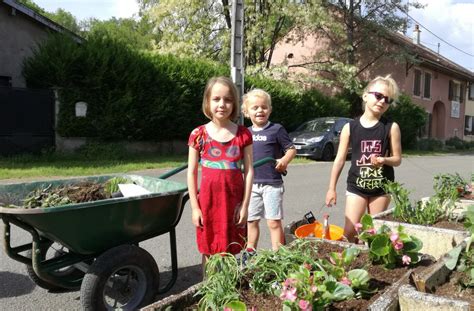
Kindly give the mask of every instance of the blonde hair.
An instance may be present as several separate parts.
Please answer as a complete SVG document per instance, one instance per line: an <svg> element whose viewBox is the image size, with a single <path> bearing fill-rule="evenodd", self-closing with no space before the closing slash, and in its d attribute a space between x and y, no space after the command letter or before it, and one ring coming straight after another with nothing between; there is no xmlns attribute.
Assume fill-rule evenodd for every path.
<svg viewBox="0 0 474 311"><path fill-rule="evenodd" d="M253 89L247 93L243 96L243 103L241 108L245 116L248 117L248 113L247 108L248 110L248 104L251 98L258 98L263 99L270 109L272 109L271 97L269 93L261 89L255 88L257 89Z"/></svg>
<svg viewBox="0 0 474 311"><path fill-rule="evenodd" d="M391 76L391 74L389 74L384 77L380 76L378 76L369 82L367 86L365 88L363 94L367 94L372 86L378 83L384 84L387 88L388 92L389 93L384 95L387 96L393 99L395 103L399 95L399 88L396 82Z"/></svg>
<svg viewBox="0 0 474 311"><path fill-rule="evenodd" d="M210 107L210 99L211 91L214 85L219 84L226 85L229 89L229 91L233 100L233 105L232 112L229 119L233 121L237 119L239 115L239 103L240 99L239 94L232 80L227 77L222 76L218 77L214 77L209 80L206 85L203 96L202 109L203 113L208 119L212 120L213 116Z"/></svg>

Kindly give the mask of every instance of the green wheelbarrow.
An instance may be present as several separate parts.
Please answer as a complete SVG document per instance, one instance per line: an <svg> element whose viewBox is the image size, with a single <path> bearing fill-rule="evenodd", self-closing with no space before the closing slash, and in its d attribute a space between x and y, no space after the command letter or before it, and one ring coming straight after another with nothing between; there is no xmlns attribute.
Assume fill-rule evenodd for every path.
<svg viewBox="0 0 474 311"><path fill-rule="evenodd" d="M43 208L29 209L0 207L0 216L4 223L4 249L8 256L26 265L28 275L39 286L50 290L67 289L81 289L81 302L84 308L90 310L103 310L120 308L124 310L133 310L152 301L156 294L168 291L176 281L178 271L175 228L181 217L185 203L188 199L187 185L163 179L185 168L184 166L157 178L134 175L114 175L28 183L0 186L0 199L3 203L20 205L22 199L35 189L43 189L49 185L60 186L75 184L86 181L104 182L113 177L122 176L132 180L136 184L148 190L149 194L131 197L112 198L98 201ZM138 243L166 233L170 233L172 272L171 278L167 284L160 288L158 267L153 257L145 250ZM11 242L11 228L12 224L28 232L32 238L30 243L12 247Z"/></svg>
<svg viewBox="0 0 474 311"><path fill-rule="evenodd" d="M71 185L86 181L102 183L113 177L121 176L148 190L149 194L43 208L29 209L0 207L0 217L4 223L4 250L9 257L26 265L27 274L39 286L48 290L69 289L81 289L81 302L85 310L111 310L119 308L123 310L134 310L151 302L157 293L164 293L171 289L177 280L178 270L175 228L179 221L188 198L187 185L165 179L187 168L186 164L156 178L136 175L111 175L6 185L0 185L0 203L21 205L21 201L31 192L52 185L53 187ZM153 257L145 250L138 243L169 232L172 269L171 278L166 285L160 287L158 267ZM27 231L31 236L31 242L17 246L11 246L11 233L12 225ZM254 167L275 162L274 158L264 158L254 163Z"/></svg>

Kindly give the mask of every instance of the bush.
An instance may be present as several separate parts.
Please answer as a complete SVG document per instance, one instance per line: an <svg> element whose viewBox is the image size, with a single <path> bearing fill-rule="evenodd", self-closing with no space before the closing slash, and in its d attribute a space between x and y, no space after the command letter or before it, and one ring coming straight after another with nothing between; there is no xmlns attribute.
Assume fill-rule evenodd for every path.
<svg viewBox="0 0 474 311"><path fill-rule="evenodd" d="M185 140L193 128L207 121L201 110L202 95L208 79L214 76L230 76L229 67L205 60L186 59L168 55L145 53L133 49L121 41L91 34L87 41L79 45L67 37L56 35L52 36L35 50L32 56L25 61L24 73L29 87L44 88L58 88L60 104L57 133L65 137L94 137L103 141L131 140L160 141L167 141L176 139ZM328 97L316 90L305 91L293 87L286 83L256 76L246 78L246 90L257 87L267 90L272 96L274 107L271 119L290 129L309 119L325 116L348 116L348 103L342 99ZM76 118L75 103L79 101L88 102L87 116L83 118Z"/></svg>
<svg viewBox="0 0 474 311"><path fill-rule="evenodd" d="M454 149L459 150L469 149L470 147L470 143L466 141L464 141L458 137L451 137L445 141L445 145L454 147Z"/></svg>
<svg viewBox="0 0 474 311"><path fill-rule="evenodd" d="M415 147L416 150L427 151L431 151L442 150L444 146L443 142L440 140L433 138L421 138L423 139L418 139L418 140Z"/></svg>
<svg viewBox="0 0 474 311"><path fill-rule="evenodd" d="M417 141L417 136L420 130L425 126L428 117L427 114L423 108L413 103L410 97L404 94L401 94L396 104L391 106L385 115L393 121L398 123L400 127L402 147L408 149L412 149L416 147Z"/></svg>

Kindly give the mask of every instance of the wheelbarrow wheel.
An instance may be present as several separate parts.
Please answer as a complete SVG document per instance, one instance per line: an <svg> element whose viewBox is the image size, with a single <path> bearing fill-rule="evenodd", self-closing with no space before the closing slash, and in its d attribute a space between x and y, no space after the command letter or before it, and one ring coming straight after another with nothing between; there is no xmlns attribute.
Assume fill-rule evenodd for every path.
<svg viewBox="0 0 474 311"><path fill-rule="evenodd" d="M75 285L77 282L77 286L71 286L67 289L79 289L81 285L81 281L85 274L84 272L72 266L68 266L54 271L49 273L54 277L63 279L73 280ZM32 265L26 265L26 271L31 280L38 286L51 291L55 291L65 289L65 288L49 281L44 280L39 277L34 270ZM55 243L47 243L40 246L41 256L40 260L42 261L46 259L49 259L61 256L66 252L64 247ZM25 257L32 258L32 251L28 250Z"/></svg>
<svg viewBox="0 0 474 311"><path fill-rule="evenodd" d="M135 310L142 306L151 302L159 288L159 271L156 263L154 259L148 252L141 248L134 245L123 245L112 248L100 255L94 263L90 266L88 271L83 280L81 287L81 302L85 310L111 310L115 309L128 310Z"/></svg>

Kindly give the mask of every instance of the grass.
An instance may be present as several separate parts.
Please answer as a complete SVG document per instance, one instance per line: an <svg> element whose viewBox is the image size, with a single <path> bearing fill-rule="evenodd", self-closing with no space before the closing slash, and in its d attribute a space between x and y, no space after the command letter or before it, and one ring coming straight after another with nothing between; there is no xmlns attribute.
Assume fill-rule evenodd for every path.
<svg viewBox="0 0 474 311"><path fill-rule="evenodd" d="M44 178L97 175L102 174L125 173L150 169L171 169L183 165L187 163L187 155L170 155L164 156L147 154L141 155L127 153L114 147L111 149L107 148L103 149L83 150L74 154L46 153L39 155L24 155L9 157L0 157L0 179L21 179ZM403 156L424 155L439 155L449 153L461 153L456 151L442 152L444 151L407 151L403 150ZM314 163L315 161L300 157L296 157L291 164L301 164ZM473 150L463 152L473 154Z"/></svg>

